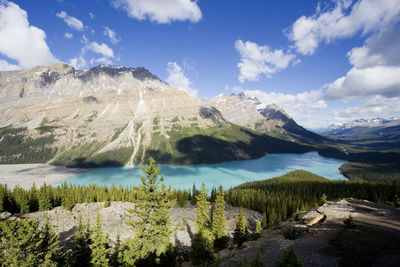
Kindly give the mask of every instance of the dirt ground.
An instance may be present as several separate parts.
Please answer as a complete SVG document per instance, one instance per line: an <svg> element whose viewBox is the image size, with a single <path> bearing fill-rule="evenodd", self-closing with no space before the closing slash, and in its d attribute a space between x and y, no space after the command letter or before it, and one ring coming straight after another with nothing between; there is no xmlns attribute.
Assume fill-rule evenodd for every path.
<svg viewBox="0 0 400 267"><path fill-rule="evenodd" d="M339 202L329 202L324 207L320 207L318 211L326 215L326 219L310 227L298 238L294 240L285 239L282 234L284 227L298 222L286 222L277 227L264 231L260 240L247 242L241 249L219 251L217 258L221 266L237 266L245 256L252 260L258 252L265 266L275 266L276 261L282 256L282 249L293 247L299 259L303 262L304 266L322 266L326 267L333 266L400 266L400 210L386 205L348 198ZM354 220L354 227L345 227L343 222L350 214Z"/></svg>

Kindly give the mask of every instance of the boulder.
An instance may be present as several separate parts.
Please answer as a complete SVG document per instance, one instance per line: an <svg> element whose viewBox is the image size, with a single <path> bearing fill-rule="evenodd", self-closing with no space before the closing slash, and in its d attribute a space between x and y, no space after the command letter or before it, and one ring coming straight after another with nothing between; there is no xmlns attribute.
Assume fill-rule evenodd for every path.
<svg viewBox="0 0 400 267"><path fill-rule="evenodd" d="M302 216L302 219L304 223L308 226L311 226L321 221L324 217L325 216L316 211L310 211L308 212Z"/></svg>

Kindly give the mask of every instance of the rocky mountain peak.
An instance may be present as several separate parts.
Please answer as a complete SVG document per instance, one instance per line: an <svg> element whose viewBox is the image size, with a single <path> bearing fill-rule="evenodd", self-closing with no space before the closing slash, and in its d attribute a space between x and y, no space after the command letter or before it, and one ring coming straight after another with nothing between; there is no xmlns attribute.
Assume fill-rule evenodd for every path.
<svg viewBox="0 0 400 267"><path fill-rule="evenodd" d="M160 81L160 79L145 68L144 67L130 68L119 66L102 64L95 67L87 69L77 71L76 76L80 79L84 81L89 81L98 77L99 74L105 74L113 78L119 77L127 73L131 73L134 78L143 81L147 79L152 80L156 80Z"/></svg>
<svg viewBox="0 0 400 267"><path fill-rule="evenodd" d="M264 116L265 118L273 120L280 120L284 122L291 120L291 119L290 115L286 113L286 111L282 108L275 104L264 105L266 106L259 108L259 110L260 114Z"/></svg>
<svg viewBox="0 0 400 267"><path fill-rule="evenodd" d="M243 92L237 93L239 94L235 95L243 101L249 102L255 105L260 105L261 103L258 99L257 97L254 97L250 95L245 92L241 91Z"/></svg>

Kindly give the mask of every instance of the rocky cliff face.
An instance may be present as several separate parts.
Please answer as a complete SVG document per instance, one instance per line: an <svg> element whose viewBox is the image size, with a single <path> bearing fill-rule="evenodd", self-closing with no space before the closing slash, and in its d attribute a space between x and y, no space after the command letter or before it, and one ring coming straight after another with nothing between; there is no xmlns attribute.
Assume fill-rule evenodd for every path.
<svg viewBox="0 0 400 267"><path fill-rule="evenodd" d="M87 70L76 70L67 64L58 64L50 66L39 66L29 70L0 72L0 148L0 162L6 163L37 162L51 162L55 164L80 167L99 166L135 165L147 161L150 156L155 157L159 162L181 164L204 163L244 159L260 156L267 152L275 152L275 148L254 152L255 141L261 138L266 147L271 140L266 140L261 134L248 132L244 127L274 136L289 136L281 126L285 123L278 115L257 110L258 100L242 95L228 97L221 95L211 100L201 101L163 82L144 68L130 68L101 65Z"/></svg>
<svg viewBox="0 0 400 267"><path fill-rule="evenodd" d="M229 121L241 126L249 128L255 131L279 138L288 140L314 144L315 143L327 142L328 140L325 138L309 131L300 126L280 107L275 104L264 105L256 98L250 96L243 92L236 95L234 94L229 96L222 94L212 99L206 100L204 102L205 104L212 105L219 109L224 117Z"/></svg>

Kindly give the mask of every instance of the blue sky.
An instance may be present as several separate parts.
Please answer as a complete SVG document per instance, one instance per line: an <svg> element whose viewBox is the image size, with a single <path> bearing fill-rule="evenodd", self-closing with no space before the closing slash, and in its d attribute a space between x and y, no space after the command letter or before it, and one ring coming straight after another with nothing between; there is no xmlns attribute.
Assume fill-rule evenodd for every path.
<svg viewBox="0 0 400 267"><path fill-rule="evenodd" d="M229 94L244 91L259 98L265 104L275 103L283 107L296 121L308 128L318 128L359 118L386 117L400 116L400 0L367 0L303 1L289 0L273 1L251 0L220 1L202 0L197 1L185 0L87 0L83 1L53 0L19 0L12 1L0 0L0 70L25 69L37 65L65 62L79 68L88 68L102 63L132 67L143 66L170 84L200 98L213 97L221 93Z"/></svg>

